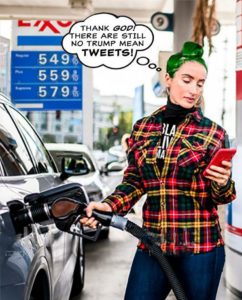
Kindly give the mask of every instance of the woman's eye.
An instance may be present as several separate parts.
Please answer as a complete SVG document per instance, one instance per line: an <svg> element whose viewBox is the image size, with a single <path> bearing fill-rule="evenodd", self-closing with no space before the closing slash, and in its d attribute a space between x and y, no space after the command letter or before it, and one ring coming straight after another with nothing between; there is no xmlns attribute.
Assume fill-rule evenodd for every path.
<svg viewBox="0 0 242 300"><path fill-rule="evenodd" d="M203 88L203 84L198 84L196 85L200 88Z"/></svg>
<svg viewBox="0 0 242 300"><path fill-rule="evenodd" d="M190 80L183 80L184 83L189 84L190 82Z"/></svg>

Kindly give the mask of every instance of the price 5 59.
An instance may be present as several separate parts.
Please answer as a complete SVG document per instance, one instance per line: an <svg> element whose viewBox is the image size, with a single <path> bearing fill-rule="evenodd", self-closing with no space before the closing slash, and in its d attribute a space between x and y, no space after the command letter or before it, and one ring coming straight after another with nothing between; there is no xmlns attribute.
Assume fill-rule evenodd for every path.
<svg viewBox="0 0 242 300"><path fill-rule="evenodd" d="M63 81L68 81L70 77L70 75L69 71L65 69L60 72L57 71L59 70L53 69L47 71L46 69L40 69L38 72L38 79L41 81L46 81L50 80L52 81L56 81L60 78Z"/></svg>

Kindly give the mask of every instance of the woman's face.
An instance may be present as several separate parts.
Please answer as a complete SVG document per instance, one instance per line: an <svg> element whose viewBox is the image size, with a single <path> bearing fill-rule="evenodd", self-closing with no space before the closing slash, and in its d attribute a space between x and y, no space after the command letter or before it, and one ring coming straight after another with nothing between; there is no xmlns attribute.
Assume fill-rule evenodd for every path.
<svg viewBox="0 0 242 300"><path fill-rule="evenodd" d="M203 65L194 61L190 61L183 64L175 73L173 78L170 77L169 74L166 74L165 79L167 88L169 89L170 99L172 103L179 105L184 108L188 109L193 107L197 102L202 94L203 90L204 83L207 75L207 71Z"/></svg>

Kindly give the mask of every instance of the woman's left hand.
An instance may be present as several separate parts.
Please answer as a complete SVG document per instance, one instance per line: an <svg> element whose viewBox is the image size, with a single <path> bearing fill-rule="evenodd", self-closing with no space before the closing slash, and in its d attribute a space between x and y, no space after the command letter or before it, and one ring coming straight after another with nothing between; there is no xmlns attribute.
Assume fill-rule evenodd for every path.
<svg viewBox="0 0 242 300"><path fill-rule="evenodd" d="M232 163L229 161L222 161L222 163L223 167L220 167L213 165L208 169L207 169L206 173L207 175L205 177L211 180L216 182L221 187L226 185L231 175L231 171Z"/></svg>

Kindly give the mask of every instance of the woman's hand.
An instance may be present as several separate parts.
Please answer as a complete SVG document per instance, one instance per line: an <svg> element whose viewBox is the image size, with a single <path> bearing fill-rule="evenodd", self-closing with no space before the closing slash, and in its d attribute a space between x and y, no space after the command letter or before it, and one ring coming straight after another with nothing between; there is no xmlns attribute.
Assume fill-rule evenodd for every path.
<svg viewBox="0 0 242 300"><path fill-rule="evenodd" d="M87 227L93 228L95 229L97 225L98 221L96 221L94 217L90 217L92 216L92 211L95 209L102 211L111 212L112 210L110 206L106 203L94 202L90 202L86 209L86 213L87 217L84 217L80 219L80 222L85 226L89 226Z"/></svg>
<svg viewBox="0 0 242 300"><path fill-rule="evenodd" d="M216 182L221 187L226 185L231 175L231 171L232 163L229 161L222 161L222 163L223 167L220 167L213 165L208 169L207 169L205 177L211 180Z"/></svg>

